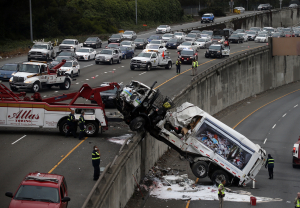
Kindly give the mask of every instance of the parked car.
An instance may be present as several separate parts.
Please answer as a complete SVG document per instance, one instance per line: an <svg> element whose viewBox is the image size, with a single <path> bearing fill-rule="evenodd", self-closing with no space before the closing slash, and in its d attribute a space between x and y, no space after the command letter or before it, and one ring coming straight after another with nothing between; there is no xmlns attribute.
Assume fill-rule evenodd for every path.
<svg viewBox="0 0 300 208"><path fill-rule="evenodd" d="M268 40L269 36L266 34L257 34L259 35L255 38L255 42L268 42Z"/></svg>
<svg viewBox="0 0 300 208"><path fill-rule="evenodd" d="M161 25L157 27L156 32L157 33L167 33L171 32L171 27L168 25Z"/></svg>
<svg viewBox="0 0 300 208"><path fill-rule="evenodd" d="M184 42L177 47L177 50L180 51L184 49L187 49L198 50L198 45L195 43L190 41L186 41Z"/></svg>
<svg viewBox="0 0 300 208"><path fill-rule="evenodd" d="M198 55L197 51L196 51L192 49L184 49L180 51L179 56L180 59L182 63L190 63L194 60L198 60Z"/></svg>
<svg viewBox="0 0 300 208"><path fill-rule="evenodd" d="M122 54L122 59L133 58L134 56L134 50L131 48L133 47L121 46L119 48Z"/></svg>
<svg viewBox="0 0 300 208"><path fill-rule="evenodd" d="M214 22L214 15L211 13L206 13L205 15L204 13L201 19L201 23L207 23L212 22L210 23Z"/></svg>
<svg viewBox="0 0 300 208"><path fill-rule="evenodd" d="M80 74L80 66L77 60L68 60L63 66L59 68L60 73L61 72L65 72L65 73L70 75L72 77L81 75Z"/></svg>
<svg viewBox="0 0 300 208"><path fill-rule="evenodd" d="M3 65L0 69L0 80L8 80L19 70L20 66L20 64L14 63L11 63Z"/></svg>
<svg viewBox="0 0 300 208"><path fill-rule="evenodd" d="M165 42L166 42L171 39L175 37L174 36L173 34L165 34L162 36L162 40Z"/></svg>
<svg viewBox="0 0 300 208"><path fill-rule="evenodd" d="M190 33L185 37L185 41L192 41L193 42L197 39L201 37L201 33Z"/></svg>
<svg viewBox="0 0 300 208"><path fill-rule="evenodd" d="M78 60L86 60L95 59L96 54L96 50L95 50L91 48L83 48L85 47L78 49L76 52L76 54L78 58Z"/></svg>
<svg viewBox="0 0 300 208"><path fill-rule="evenodd" d="M234 43L243 43L244 41L244 40L243 36L242 36L238 34L233 34L229 37L228 41L229 39L229 42Z"/></svg>
<svg viewBox="0 0 300 208"><path fill-rule="evenodd" d="M67 208L70 199L68 196L68 189L66 181L64 176L55 174L43 173L39 173L30 173L23 179L14 195L12 192L7 192L4 194L8 197L12 198L10 203L9 208L19 208L24 207L28 208L39 207Z"/></svg>
<svg viewBox="0 0 300 208"><path fill-rule="evenodd" d="M180 39L183 41L185 40L186 34L183 32L175 32L174 35L175 38Z"/></svg>
<svg viewBox="0 0 300 208"><path fill-rule="evenodd" d="M212 43L211 39L207 38L200 38L195 41L195 42L198 46L200 49L204 49L209 47Z"/></svg>
<svg viewBox="0 0 300 208"><path fill-rule="evenodd" d="M145 49L146 45L148 44L148 40L144 38L138 38L134 40L134 41L136 48L140 48Z"/></svg>
<svg viewBox="0 0 300 208"><path fill-rule="evenodd" d="M122 54L119 48L113 48L115 49L109 48L111 49L103 49L100 53L96 55L95 62L97 64L104 63L108 63L112 65L114 62L121 63L122 55Z"/></svg>
<svg viewBox="0 0 300 208"><path fill-rule="evenodd" d="M160 40L163 38L161 36L157 35L151 35L148 39L148 43L149 43L153 40Z"/></svg>
<svg viewBox="0 0 300 208"><path fill-rule="evenodd" d="M87 38L87 40L83 43L83 47L89 47L97 49L97 48L101 48L102 46L102 40L100 38L96 37L91 37Z"/></svg>
<svg viewBox="0 0 300 208"><path fill-rule="evenodd" d="M126 30L123 34L123 38L127 40L132 40L132 41L136 39L137 37L136 33L134 31L130 31Z"/></svg>
<svg viewBox="0 0 300 208"><path fill-rule="evenodd" d="M182 40L180 39L175 38L171 39L167 42L165 47L168 48L175 48L176 49L182 42Z"/></svg>
<svg viewBox="0 0 300 208"><path fill-rule="evenodd" d="M124 39L123 35L121 34L114 34L111 36L110 37L108 40L108 43L119 43L123 41Z"/></svg>
<svg viewBox="0 0 300 208"><path fill-rule="evenodd" d="M118 48L120 45L120 43L112 43L108 44L105 48L107 49L112 48Z"/></svg>
<svg viewBox="0 0 300 208"><path fill-rule="evenodd" d="M257 35L257 31L251 30L246 32L248 37L249 42L250 40L253 41L254 41Z"/></svg>

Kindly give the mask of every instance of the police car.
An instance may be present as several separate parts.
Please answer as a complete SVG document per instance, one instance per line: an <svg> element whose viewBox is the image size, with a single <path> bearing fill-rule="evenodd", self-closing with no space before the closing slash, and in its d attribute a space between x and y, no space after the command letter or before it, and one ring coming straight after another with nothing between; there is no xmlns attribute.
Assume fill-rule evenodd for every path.
<svg viewBox="0 0 300 208"><path fill-rule="evenodd" d="M194 60L198 60L198 54L196 50L188 49L184 49L178 53L180 54L179 57L182 63L190 63Z"/></svg>
<svg viewBox="0 0 300 208"><path fill-rule="evenodd" d="M214 57L215 58L222 58L226 56L229 56L230 54L230 48L229 46L225 46L222 44L212 44L209 48L205 53L205 57L208 58Z"/></svg>

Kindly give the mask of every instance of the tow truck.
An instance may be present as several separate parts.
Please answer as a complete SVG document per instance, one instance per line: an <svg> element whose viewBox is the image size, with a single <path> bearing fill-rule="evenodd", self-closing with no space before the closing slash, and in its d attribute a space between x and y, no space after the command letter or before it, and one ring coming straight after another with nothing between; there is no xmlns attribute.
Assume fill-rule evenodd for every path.
<svg viewBox="0 0 300 208"><path fill-rule="evenodd" d="M292 165L293 163L293 168L300 167L300 136L298 140L294 145L293 150L293 158Z"/></svg>
<svg viewBox="0 0 300 208"><path fill-rule="evenodd" d="M66 60L62 60L62 62L50 69L49 68L46 62L25 62L20 65L19 71L15 73L13 77L11 77L9 81L10 87L12 91L16 91L19 89L29 89L34 92L38 92L42 88L49 88L49 89L53 86L59 86L60 89L67 90L70 88L72 79L68 73L57 70L66 63Z"/></svg>
<svg viewBox="0 0 300 208"><path fill-rule="evenodd" d="M73 109L75 112L75 119L78 120L83 110L85 113L84 117L86 121L86 136L96 136L100 130L107 130L108 126L104 108L105 108L100 95L100 92L110 90L116 87L119 89L118 83L110 83L106 86L102 87L92 88L87 84L83 84L79 91L67 94L63 94L58 96L42 99L40 93L36 92L30 97L26 96L26 92L14 93L0 82L0 116L0 126L5 127L31 127L38 128L58 128L61 134L65 135L69 128L67 121L68 116ZM76 102L78 98L83 98L87 100L93 101L97 104L81 104ZM70 102L62 102L62 101L70 100Z"/></svg>

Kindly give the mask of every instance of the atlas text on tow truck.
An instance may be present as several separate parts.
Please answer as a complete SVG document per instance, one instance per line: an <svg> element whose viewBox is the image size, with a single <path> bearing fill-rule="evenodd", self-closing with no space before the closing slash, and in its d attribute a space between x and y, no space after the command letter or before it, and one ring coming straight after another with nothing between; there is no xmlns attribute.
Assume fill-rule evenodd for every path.
<svg viewBox="0 0 300 208"><path fill-rule="evenodd" d="M300 136L298 140L294 145L293 150L293 160L292 165L293 163L293 168L300 167Z"/></svg>
<svg viewBox="0 0 300 208"><path fill-rule="evenodd" d="M60 89L67 90L70 88L72 79L69 74L65 74L65 72L61 72L57 70L67 62L64 59L63 61L49 70L47 63L37 62L25 62L20 65L19 71L15 73L13 77L10 78L9 82L11 90L15 91L19 89L29 89L34 92L38 92L42 88L50 88L53 86L59 86Z"/></svg>
<svg viewBox="0 0 300 208"><path fill-rule="evenodd" d="M153 68L164 67L167 69L171 69L172 67L172 61L170 57L163 52L162 53L153 51L149 51L147 52L142 52L137 56L131 59L130 65L130 69L133 70L137 68L139 68L137 69L143 68L149 71L150 70Z"/></svg>
<svg viewBox="0 0 300 208"><path fill-rule="evenodd" d="M19 127L52 128L59 128L59 131L64 135L68 131L69 127L67 123L67 120L71 110L75 110L75 119L78 120L83 110L85 112L84 119L85 117L86 133L87 136L93 136L97 135L99 131L106 130L108 129L107 120L105 116L105 107L100 96L100 92L110 90L115 87L119 88L118 83L110 83L108 86L93 88L86 84L83 85L78 92L71 93L53 97L42 99L41 95L37 92L31 97L26 96L26 92L21 92L16 94L9 90L6 86L1 83L0 86L0 114L3 115L0 119L0 126L5 127ZM96 104L81 104L76 102L79 97L96 102ZM70 99L70 103L64 103L61 101L65 101Z"/></svg>
<svg viewBox="0 0 300 208"><path fill-rule="evenodd" d="M185 102L174 110L170 110L175 106L172 100L162 95L159 91L153 89L156 82L150 87L137 81L132 81L131 84L124 87L122 92L117 95L116 101L116 105L118 109L124 116L124 120L130 127L134 131L147 131L155 138L165 143L178 152L189 162L193 173L196 177L201 178L208 176L214 183L219 184L225 179L227 183L237 183L240 185L244 185L255 179L255 177L265 162L266 155L266 151L257 144L255 144L244 136L191 103Z"/></svg>

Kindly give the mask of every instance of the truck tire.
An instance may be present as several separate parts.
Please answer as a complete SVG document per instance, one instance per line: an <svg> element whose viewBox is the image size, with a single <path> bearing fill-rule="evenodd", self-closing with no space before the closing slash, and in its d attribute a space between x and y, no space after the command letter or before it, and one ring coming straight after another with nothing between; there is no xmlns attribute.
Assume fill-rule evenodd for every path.
<svg viewBox="0 0 300 208"><path fill-rule="evenodd" d="M38 92L40 90L40 86L39 82L35 82L33 85L31 90L34 92Z"/></svg>
<svg viewBox="0 0 300 208"><path fill-rule="evenodd" d="M131 66L130 69L132 70L136 69L135 68Z"/></svg>
<svg viewBox="0 0 300 208"><path fill-rule="evenodd" d="M68 90L70 88L70 84L71 84L69 79L65 79L64 83L60 84L60 89L64 90Z"/></svg>
<svg viewBox="0 0 300 208"><path fill-rule="evenodd" d="M72 70L70 77L71 76L72 79L74 76L74 74Z"/></svg>
<svg viewBox="0 0 300 208"><path fill-rule="evenodd" d="M169 61L167 67L166 65L165 69L171 69L172 67L172 63L173 62Z"/></svg>
<svg viewBox="0 0 300 208"><path fill-rule="evenodd" d="M10 86L11 91L17 91L17 88L11 87Z"/></svg>
<svg viewBox="0 0 300 208"><path fill-rule="evenodd" d="M221 182L221 181L225 179L226 180L226 184L224 185L228 184L229 180L228 174L225 171L221 170L216 170L212 175L211 179L213 183L214 184L218 186Z"/></svg>
<svg viewBox="0 0 300 208"><path fill-rule="evenodd" d="M67 123L67 118L64 119L59 122L59 130L62 135L66 135L67 131L68 131L69 127ZM77 126L75 126L75 134L77 130Z"/></svg>
<svg viewBox="0 0 300 208"><path fill-rule="evenodd" d="M100 64L100 62L96 61L95 62L96 65Z"/></svg>
<svg viewBox="0 0 300 208"><path fill-rule="evenodd" d="M138 131L143 129L145 124L145 119L139 116L140 117L137 117L130 122L129 126L132 131Z"/></svg>
<svg viewBox="0 0 300 208"><path fill-rule="evenodd" d="M208 164L206 162L202 161L199 161L195 163L192 166L192 171L195 176L199 178L205 178L207 176L208 172Z"/></svg>
<svg viewBox="0 0 300 208"><path fill-rule="evenodd" d="M113 59L111 59L109 63L110 63L111 66L113 63Z"/></svg>
<svg viewBox="0 0 300 208"><path fill-rule="evenodd" d="M151 70L151 64L149 62L146 66L146 70L149 71Z"/></svg>
<svg viewBox="0 0 300 208"><path fill-rule="evenodd" d="M97 135L99 131L99 124L95 121L86 121L86 128L85 130L86 136L92 137Z"/></svg>

